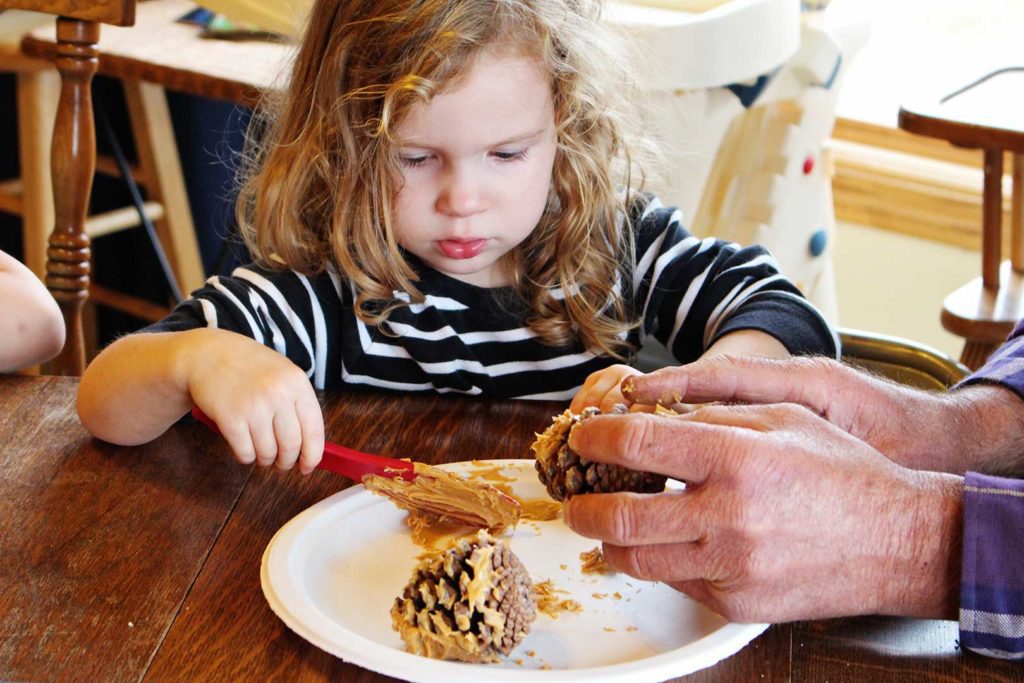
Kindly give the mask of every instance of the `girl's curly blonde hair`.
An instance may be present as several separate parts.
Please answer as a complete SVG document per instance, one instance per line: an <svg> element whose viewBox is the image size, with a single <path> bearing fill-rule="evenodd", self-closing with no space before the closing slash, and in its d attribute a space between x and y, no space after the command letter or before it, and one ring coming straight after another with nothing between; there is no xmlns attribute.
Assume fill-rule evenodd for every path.
<svg viewBox="0 0 1024 683"><path fill-rule="evenodd" d="M317 0L286 89L276 100L267 100L258 118L237 209L243 236L255 260L269 267L287 267L306 274L322 272L331 263L356 286L356 314L368 324L381 325L401 302L394 290L407 292L415 303L424 297L415 286L416 275L398 247L392 222L393 202L402 177L391 134L414 102L421 102L457 82L484 49L504 49L536 57L550 73L557 135L557 149L548 206L534 232L510 254L515 290L529 312L526 323L545 343L562 347L578 340L588 349L622 358L632 352L625 344L626 331L637 324L631 306L613 290L620 270L634 260L628 206L644 181L635 160L652 149L641 137L626 44L600 20L601 0ZM559 286L564 296L551 296Z"/></svg>

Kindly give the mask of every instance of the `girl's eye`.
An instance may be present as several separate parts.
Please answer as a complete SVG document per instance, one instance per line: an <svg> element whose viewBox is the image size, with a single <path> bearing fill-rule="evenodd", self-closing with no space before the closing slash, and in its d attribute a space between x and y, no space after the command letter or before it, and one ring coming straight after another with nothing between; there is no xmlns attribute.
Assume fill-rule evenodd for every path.
<svg viewBox="0 0 1024 683"><path fill-rule="evenodd" d="M494 157L498 159L499 161L504 163L516 161L523 159L526 155L526 150L519 150L521 151L509 152L499 151L493 152Z"/></svg>
<svg viewBox="0 0 1024 683"><path fill-rule="evenodd" d="M429 155L415 155L413 156L400 156L400 162L403 166L410 167L415 167L420 166L429 160Z"/></svg>

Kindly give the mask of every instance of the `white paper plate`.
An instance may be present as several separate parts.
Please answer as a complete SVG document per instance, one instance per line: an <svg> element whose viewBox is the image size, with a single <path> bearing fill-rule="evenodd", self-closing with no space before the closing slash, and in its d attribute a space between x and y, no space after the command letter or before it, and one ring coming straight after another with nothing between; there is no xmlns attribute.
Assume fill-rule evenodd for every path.
<svg viewBox="0 0 1024 683"><path fill-rule="evenodd" d="M766 624L733 624L665 585L637 580L622 574L606 575L582 574L579 553L593 549L597 543L572 533L561 520L521 523L513 535L505 537L536 582L551 579L556 589L568 592L557 597L574 599L583 605L581 613L562 612L555 619L540 612L528 635L502 664L477 665L435 660L409 654L391 625L390 606L409 578L423 549L413 544L403 521L405 514L388 501L356 485L314 505L291 520L273 537L263 556L261 578L263 592L272 610L295 632L322 649L349 662L380 673L417 682L498 681L661 681L705 668L736 652L767 628ZM502 466L502 474L515 478L512 489L524 500L547 498L529 459L455 463L445 467L470 476L482 466Z"/></svg>

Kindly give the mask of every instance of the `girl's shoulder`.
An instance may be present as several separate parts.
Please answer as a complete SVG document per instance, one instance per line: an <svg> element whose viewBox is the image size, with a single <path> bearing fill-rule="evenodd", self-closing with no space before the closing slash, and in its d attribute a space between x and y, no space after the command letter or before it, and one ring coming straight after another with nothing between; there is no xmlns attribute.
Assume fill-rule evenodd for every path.
<svg viewBox="0 0 1024 683"><path fill-rule="evenodd" d="M637 193L629 203L628 212L628 224L636 240L641 243L655 239L667 231L683 229L683 218L681 210L672 206L667 206L655 195L648 193Z"/></svg>
<svg viewBox="0 0 1024 683"><path fill-rule="evenodd" d="M280 264L270 264L251 262L235 268L229 275L216 276L208 280L204 289L239 289L286 300L315 298L325 302L344 298L350 288L345 278L339 276L338 271L329 265L325 270L314 273L303 273L286 267Z"/></svg>

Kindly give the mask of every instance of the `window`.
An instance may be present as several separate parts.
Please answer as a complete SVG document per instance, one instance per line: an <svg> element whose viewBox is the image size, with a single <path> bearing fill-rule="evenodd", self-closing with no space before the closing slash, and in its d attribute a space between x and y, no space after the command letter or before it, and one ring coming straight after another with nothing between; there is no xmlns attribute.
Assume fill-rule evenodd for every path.
<svg viewBox="0 0 1024 683"><path fill-rule="evenodd" d="M1024 3L1019 0L835 0L829 10L869 19L872 25L870 41L854 59L840 94L834 141L836 175L834 182L837 218L974 248L980 244L981 204L981 152L957 149L941 141L913 136L897 129L898 105L912 97L945 94L998 67L1024 64ZM1005 198L1009 206L1009 178Z"/></svg>

